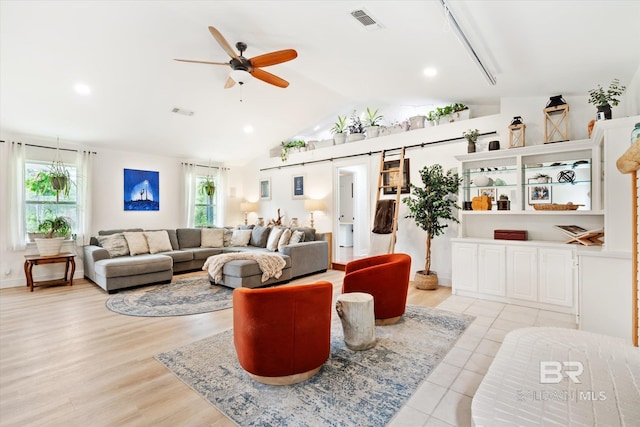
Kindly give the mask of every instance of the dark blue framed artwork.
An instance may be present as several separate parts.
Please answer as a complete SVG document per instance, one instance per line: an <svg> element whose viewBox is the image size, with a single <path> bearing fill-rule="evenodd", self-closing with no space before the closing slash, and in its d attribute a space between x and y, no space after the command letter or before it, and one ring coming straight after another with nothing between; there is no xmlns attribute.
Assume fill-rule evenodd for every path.
<svg viewBox="0 0 640 427"><path fill-rule="evenodd" d="M159 172L155 171L149 171L129 169L124 169L124 211L159 211L160 200L159 193Z"/></svg>

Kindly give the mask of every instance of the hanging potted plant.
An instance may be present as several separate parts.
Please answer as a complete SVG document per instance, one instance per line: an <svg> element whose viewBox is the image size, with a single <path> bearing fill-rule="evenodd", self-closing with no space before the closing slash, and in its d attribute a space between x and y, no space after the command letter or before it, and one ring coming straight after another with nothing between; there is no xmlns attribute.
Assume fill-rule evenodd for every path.
<svg viewBox="0 0 640 427"><path fill-rule="evenodd" d="M602 86L598 85L598 87L589 91L590 99L587 101L597 107L597 116L598 120L604 119L606 120L612 118L612 114L611 107L619 105L619 101L618 97L622 95L627 87L620 85L620 80L616 78L611 83L606 91Z"/></svg>
<svg viewBox="0 0 640 427"><path fill-rule="evenodd" d="M443 234L448 225L448 221L459 222L453 211L454 207L460 209L455 202L454 197L458 192L462 180L457 173L452 173L450 169L444 174L441 164L435 164L431 166L426 166L419 171L424 187L419 187L410 182L411 195L402 199L411 213L404 218L413 218L419 227L426 231L426 260L424 270L417 271L415 277L415 284L417 289L437 289L438 279L436 272L431 270L431 242L433 238Z"/></svg>
<svg viewBox="0 0 640 427"><path fill-rule="evenodd" d="M379 128L383 115L378 114L379 108L372 112L367 106L365 113L364 123L364 128L366 135L367 139L374 138L379 136Z"/></svg>
<svg viewBox="0 0 640 427"><path fill-rule="evenodd" d="M213 180L210 175L207 175L205 179L205 180L200 182L198 190L201 195L204 195L210 198L213 198L215 194L216 188L215 182Z"/></svg>
<svg viewBox="0 0 640 427"><path fill-rule="evenodd" d="M72 180L68 170L61 161L56 160L49 166L47 170L40 171L35 177L27 182L29 189L35 193L43 195L56 195L56 203L59 202L59 195L63 194L67 199L70 194L70 187L76 183Z"/></svg>
<svg viewBox="0 0 640 427"><path fill-rule="evenodd" d="M334 143L335 145L344 144L346 141L347 118L346 116L342 117L338 114L338 120L334 124L334 125L330 130L333 135Z"/></svg>

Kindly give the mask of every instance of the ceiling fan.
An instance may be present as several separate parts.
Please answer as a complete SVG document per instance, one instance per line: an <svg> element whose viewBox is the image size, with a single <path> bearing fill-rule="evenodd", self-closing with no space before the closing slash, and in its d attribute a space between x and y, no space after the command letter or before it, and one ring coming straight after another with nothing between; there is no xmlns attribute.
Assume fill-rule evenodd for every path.
<svg viewBox="0 0 640 427"><path fill-rule="evenodd" d="M176 61L216 65L227 65L231 67L232 71L225 84L224 88L229 88L235 85L235 83L243 84L238 77L234 80L234 71L243 71L249 73L254 77L265 82L285 89L290 84L285 80L261 69L261 68L293 60L297 57L297 52L292 49L281 50L261 55L248 59L243 56L243 52L247 49L247 45L242 42L236 43L236 47L239 51L239 55L235 52L231 46L223 36L216 28L209 26L209 30L214 38L231 58L229 63L201 61L181 59L175 59Z"/></svg>

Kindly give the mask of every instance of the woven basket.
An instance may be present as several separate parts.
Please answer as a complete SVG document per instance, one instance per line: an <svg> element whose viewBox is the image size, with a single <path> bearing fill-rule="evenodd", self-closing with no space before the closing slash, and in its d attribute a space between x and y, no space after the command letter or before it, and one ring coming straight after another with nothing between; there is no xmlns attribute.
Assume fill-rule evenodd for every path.
<svg viewBox="0 0 640 427"><path fill-rule="evenodd" d="M532 205L535 210L552 210L556 211L565 210L576 210L581 206L585 206L582 204L532 204L531 207Z"/></svg>

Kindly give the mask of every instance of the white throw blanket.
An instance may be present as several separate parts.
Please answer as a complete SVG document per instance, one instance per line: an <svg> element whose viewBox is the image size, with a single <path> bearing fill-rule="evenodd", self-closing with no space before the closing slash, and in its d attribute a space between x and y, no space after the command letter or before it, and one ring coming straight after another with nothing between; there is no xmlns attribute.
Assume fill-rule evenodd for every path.
<svg viewBox="0 0 640 427"><path fill-rule="evenodd" d="M285 260L279 255L267 253L259 253L242 252L236 253L221 254L208 257L202 269L207 271L216 284L221 282L222 276L222 271L225 263L234 260L255 260L258 264L259 268L263 272L261 281L264 282L273 277L277 279L281 276L282 270L286 264Z"/></svg>

